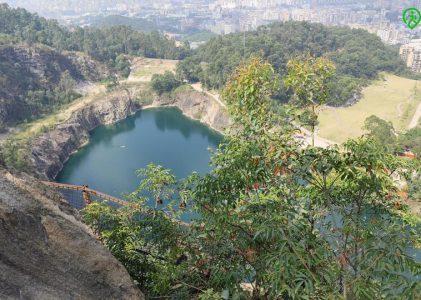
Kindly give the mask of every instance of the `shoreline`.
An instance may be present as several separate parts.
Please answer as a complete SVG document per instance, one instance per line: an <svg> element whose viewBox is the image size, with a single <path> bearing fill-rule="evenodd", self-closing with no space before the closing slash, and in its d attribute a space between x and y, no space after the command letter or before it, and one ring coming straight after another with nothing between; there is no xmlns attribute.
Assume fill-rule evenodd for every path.
<svg viewBox="0 0 421 300"><path fill-rule="evenodd" d="M76 111L65 121L57 125L51 130L35 138L31 143L29 147L29 156L30 164L34 174L39 178L45 180L55 180L69 158L83 147L90 142L90 132L96 128L101 126L114 124L127 118L135 114L140 111L154 108L167 107L175 107L179 109L184 116L192 120L197 121L218 133L222 135L229 122L225 109L221 107L212 99L208 95L204 95L196 91L187 91L171 97L167 95L155 97L152 103L147 105L140 105L133 100L129 93L123 92L108 95L101 101L91 104Z"/></svg>

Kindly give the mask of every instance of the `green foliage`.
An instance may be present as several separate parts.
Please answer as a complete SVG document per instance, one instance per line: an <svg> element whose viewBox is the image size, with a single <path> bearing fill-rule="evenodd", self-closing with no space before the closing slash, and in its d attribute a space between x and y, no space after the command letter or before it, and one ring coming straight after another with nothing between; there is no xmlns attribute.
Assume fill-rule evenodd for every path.
<svg viewBox="0 0 421 300"><path fill-rule="evenodd" d="M234 124L224 143L212 158L213 170L203 178L195 175L183 181L177 181L169 171L159 166L150 165L139 173L145 177L136 192L130 195L135 207L115 209L95 204L84 210L85 219L98 233L103 241L117 258L124 264L148 297L195 299L381 299L392 298L415 299L421 292L420 282L413 277L421 275L421 265L407 252L420 242L419 232L410 218L403 218L404 205L396 206L398 197L393 175L408 169L399 158L383 150L374 140L362 139L347 142L341 149L335 146L325 149L313 147L303 148L293 137L297 120L281 120L279 111L274 110L269 96L272 94L274 71L270 64L258 58L252 58L249 63L237 69L224 92ZM166 201L168 208L143 209L145 192ZM187 227L178 221L180 212L174 212L175 204L182 204L188 212L198 215Z"/></svg>
<svg viewBox="0 0 421 300"><path fill-rule="evenodd" d="M103 62L107 62L111 60L115 63L116 57L120 54L129 54L153 58L182 59L189 53L186 48L177 48L174 41L169 39L155 31L150 33L139 32L124 25L104 28L99 28L91 27L83 28L77 27L73 31L59 25L57 21L53 20L47 20L20 8L16 9L12 9L6 4L0 4L0 34L8 35L16 38L20 41L24 41L30 44L39 43L50 46L59 50L82 51Z"/></svg>
<svg viewBox="0 0 421 300"><path fill-rule="evenodd" d="M200 74L200 80L205 87L219 89L225 85L234 69L245 60L254 55L261 55L273 65L277 74L282 78L287 72L287 64L289 59L308 53L316 57L326 57L333 61L337 67L336 74L328 86L332 96L328 100L329 105L341 105L355 101L362 87L368 84L371 79L375 79L381 71L386 71L401 74L408 73L404 63L400 60L397 49L387 46L375 35L363 30L352 29L345 27L327 27L320 24L313 24L305 22L286 22L261 27L255 31L245 33L245 48L243 33L230 34L213 38L207 43L196 50L189 61L179 63L190 65L192 60L197 66L204 62L206 66ZM291 94L283 88L272 96L286 103L290 98Z"/></svg>
<svg viewBox="0 0 421 300"><path fill-rule="evenodd" d="M24 171L28 172L30 164L29 163L27 146L25 142L20 140L13 139L9 139L5 141L0 145L0 159L6 167L13 168L20 171Z"/></svg>
<svg viewBox="0 0 421 300"><path fill-rule="evenodd" d="M293 103L299 107L308 109L301 119L301 121L307 121L302 125L310 125L312 129L312 143L314 147L315 128L318 122L318 112L315 110L322 105L326 104L329 95L327 81L334 75L335 65L329 60L322 57L317 58L307 55L308 56L295 58L290 60L287 65L288 73L284 80L285 86L293 90Z"/></svg>
<svg viewBox="0 0 421 300"><path fill-rule="evenodd" d="M119 15L111 15L109 16L98 16L94 17L91 23L93 26L101 28L107 28L115 26L125 26L133 28L134 30L146 32L156 31L159 29L154 22L149 21L142 18L127 17Z"/></svg>
<svg viewBox="0 0 421 300"><path fill-rule="evenodd" d="M107 92L111 92L116 89L119 85L120 84L116 75L110 75L107 79L106 86Z"/></svg>
<svg viewBox="0 0 421 300"><path fill-rule="evenodd" d="M389 147L394 146L397 140L397 135L394 128L393 124L382 119L374 115L372 115L366 119L365 124L363 128L368 131L368 136L374 139L382 145Z"/></svg>
<svg viewBox="0 0 421 300"><path fill-rule="evenodd" d="M128 78L130 74L131 70L131 64L128 57L125 55L121 54L117 56L115 62L115 67L118 73L125 78Z"/></svg>
<svg viewBox="0 0 421 300"><path fill-rule="evenodd" d="M327 82L334 74L335 67L333 63L327 59L321 57L317 58L309 56L292 59L287 63L288 74L285 78L285 86L291 88L294 92L294 102L300 107L307 107L311 106L315 107L320 106L326 103L328 99L328 95Z"/></svg>
<svg viewBox="0 0 421 300"><path fill-rule="evenodd" d="M177 80L175 76L172 72L168 71L167 71L163 74L154 74L152 77L151 84L154 91L160 95L164 93L168 93L173 91L181 85L181 82Z"/></svg>
<svg viewBox="0 0 421 300"><path fill-rule="evenodd" d="M182 81L186 81L192 83L198 82L200 77L199 77L202 71L202 69L201 65L192 59L193 58L188 57L181 63L177 63L176 74L177 78L181 80Z"/></svg>
<svg viewBox="0 0 421 300"><path fill-rule="evenodd" d="M204 30L203 31L199 31L183 36L183 40L191 42L204 42L208 41L212 38L218 36L218 35L210 31Z"/></svg>
<svg viewBox="0 0 421 300"><path fill-rule="evenodd" d="M421 157L421 127L417 127L408 131L403 134L399 135L398 142L399 145L403 148L408 148L415 154L419 157Z"/></svg>

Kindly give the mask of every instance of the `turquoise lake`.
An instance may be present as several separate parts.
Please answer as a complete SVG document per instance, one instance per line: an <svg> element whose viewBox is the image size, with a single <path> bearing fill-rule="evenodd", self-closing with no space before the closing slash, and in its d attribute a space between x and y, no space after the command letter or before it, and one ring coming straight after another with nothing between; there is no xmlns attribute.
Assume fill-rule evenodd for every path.
<svg viewBox="0 0 421 300"><path fill-rule="evenodd" d="M136 189L140 180L136 175L136 170L146 167L151 162L172 170L174 175L178 178L185 178L194 171L205 174L211 170L209 165L211 154L210 149L216 149L222 140L222 136L217 132L198 122L185 117L178 108L154 108L141 111L130 117L111 126L101 126L92 131L90 143L71 156L55 180L59 182L80 185L87 185L91 188L120 198L125 193L130 193Z"/></svg>

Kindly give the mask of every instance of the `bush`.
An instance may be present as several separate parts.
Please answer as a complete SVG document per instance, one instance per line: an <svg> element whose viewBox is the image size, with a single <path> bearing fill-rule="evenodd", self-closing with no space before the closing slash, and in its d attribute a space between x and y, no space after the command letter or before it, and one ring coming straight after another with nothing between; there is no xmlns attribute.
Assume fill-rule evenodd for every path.
<svg viewBox="0 0 421 300"><path fill-rule="evenodd" d="M160 95L164 93L168 93L173 91L181 85L181 82L177 80L175 76L172 72L168 71L166 71L163 75L157 74L153 75L152 80L152 87L154 91Z"/></svg>

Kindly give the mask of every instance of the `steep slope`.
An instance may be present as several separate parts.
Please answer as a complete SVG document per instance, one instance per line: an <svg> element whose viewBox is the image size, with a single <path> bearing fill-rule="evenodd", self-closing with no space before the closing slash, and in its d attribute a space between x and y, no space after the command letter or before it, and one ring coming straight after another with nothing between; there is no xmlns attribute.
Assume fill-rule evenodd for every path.
<svg viewBox="0 0 421 300"><path fill-rule="evenodd" d="M41 184L35 184L32 178L20 180L13 177L5 171L0 169L0 299L143 299L143 295L135 286L124 267L105 249L84 224L80 222L74 211L56 194Z"/></svg>
<svg viewBox="0 0 421 300"><path fill-rule="evenodd" d="M97 80L106 76L106 70L98 63L88 57L72 53L63 54L44 46L20 46L4 45L0 47L0 125L15 123L48 110L52 107L59 104L58 90L54 91L60 83L65 73L67 73L69 78L75 82L87 80Z"/></svg>

